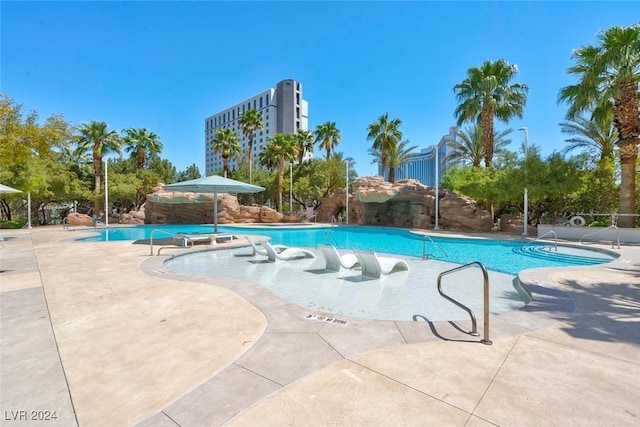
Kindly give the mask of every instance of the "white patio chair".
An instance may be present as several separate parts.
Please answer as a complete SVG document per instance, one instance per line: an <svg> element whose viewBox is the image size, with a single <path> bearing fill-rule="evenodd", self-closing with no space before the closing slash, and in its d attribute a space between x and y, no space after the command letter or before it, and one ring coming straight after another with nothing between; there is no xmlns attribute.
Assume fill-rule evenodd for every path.
<svg viewBox="0 0 640 427"><path fill-rule="evenodd" d="M321 253L324 257L326 262L325 270L335 271L339 271L341 267L347 269L355 268L358 264L358 258L353 254L340 254L337 249L333 246L327 245L318 245L317 247Z"/></svg>
<svg viewBox="0 0 640 427"><path fill-rule="evenodd" d="M396 271L404 270L408 271L409 267L408 263L402 259L396 258L379 256L373 251L366 251L354 250L355 255L361 268L363 277L380 278L382 274L386 275Z"/></svg>
<svg viewBox="0 0 640 427"><path fill-rule="evenodd" d="M262 244L266 251L269 261L275 262L277 259L286 261L302 257L315 258L315 254L308 250L302 248L294 247L289 247L279 252L268 242L265 242Z"/></svg>

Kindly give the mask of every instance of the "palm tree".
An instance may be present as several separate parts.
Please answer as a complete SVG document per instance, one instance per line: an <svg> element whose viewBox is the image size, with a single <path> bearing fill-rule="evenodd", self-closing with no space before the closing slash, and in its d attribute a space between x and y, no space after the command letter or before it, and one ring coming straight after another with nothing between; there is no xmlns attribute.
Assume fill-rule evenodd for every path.
<svg viewBox="0 0 640 427"><path fill-rule="evenodd" d="M567 118L572 120L581 113L588 112L597 120L602 120L610 110L618 136L617 144L621 168L621 182L619 200L619 212L624 215L618 220L621 227L631 227L635 226L636 202L636 172L638 153L638 143L640 136L640 111L638 94L640 78L640 23L627 27L616 26L598 34L598 46L586 46L574 51L572 56L576 63L566 71L578 79L577 84L562 88L559 95L559 101L569 103Z"/></svg>
<svg viewBox="0 0 640 427"><path fill-rule="evenodd" d="M253 150L254 139L256 130L263 130L264 126L262 120L262 113L254 109L249 109L239 117L239 122L242 128L243 134L249 138L247 157L249 164L249 183L252 183Z"/></svg>
<svg viewBox="0 0 640 427"><path fill-rule="evenodd" d="M401 120L397 118L389 120L387 112L378 118L377 122L370 124L367 128L367 140L374 140L372 148L380 151L380 160L382 176L386 176L387 158L387 153L395 148L396 144L402 139L402 132L398 129L402 122Z"/></svg>
<svg viewBox="0 0 640 427"><path fill-rule="evenodd" d="M269 151L278 153L279 164L278 179L278 204L280 211L282 211L283 203L282 198L282 194L284 186L284 174L286 169L287 163L295 161L298 154L298 148L295 136L291 134L278 133L272 137L268 138L268 145Z"/></svg>
<svg viewBox="0 0 640 427"><path fill-rule="evenodd" d="M614 149L618 136L616 131L613 127L611 114L606 117L602 120L588 119L583 116L577 116L573 119L561 123L561 132L573 136L565 141L569 144L564 150L565 153L578 149L582 149L591 152L598 152L600 160L607 158L613 159L614 153Z"/></svg>
<svg viewBox="0 0 640 427"><path fill-rule="evenodd" d="M484 146L482 140L482 133L481 128L476 124L467 127L462 131L458 132L456 140L448 144L453 150L442 160L445 162L461 161L470 163L472 167L479 167L481 162L484 157ZM498 154L505 151L506 146L512 142L506 137L514 130L508 129L499 132L494 130L494 154Z"/></svg>
<svg viewBox="0 0 640 427"><path fill-rule="evenodd" d="M115 130L108 130L108 126L107 122L90 121L92 122L80 124L77 129L77 135L73 138L76 145L75 155L80 158L86 153L91 152L93 162L94 174L94 213L99 212L101 200L99 196L101 184L102 168L102 160L104 155L112 152L120 154L121 140Z"/></svg>
<svg viewBox="0 0 640 427"><path fill-rule="evenodd" d="M275 149L275 145L267 144L261 152L259 153L258 158L259 164L270 171L272 171L277 168L279 160L279 153Z"/></svg>
<svg viewBox="0 0 640 427"><path fill-rule="evenodd" d="M467 72L467 78L453 87L457 100L461 104L456 107L455 112L459 125L466 121L477 121L482 131L482 138L484 149L484 157L485 165L488 169L492 169L492 161L494 153L494 118L506 123L513 117L521 118L527 98L528 86L521 83L511 83L517 72L517 66L510 64L502 58L495 62L485 61L480 68L470 68Z"/></svg>
<svg viewBox="0 0 640 427"><path fill-rule="evenodd" d="M147 158L159 153L162 151L163 145L157 134L151 132L144 128L135 129L133 128L128 128L124 130L125 136L122 138L125 145L126 151L136 158L137 169L143 169Z"/></svg>
<svg viewBox="0 0 640 427"><path fill-rule="evenodd" d="M395 183L395 169L406 163L411 157L415 155L414 150L418 147L416 146L407 147L409 140L404 140L393 146L390 150L386 152L386 163L389 169L389 183ZM374 157L374 163L381 162L382 156L382 152L379 150L374 148L370 148L368 153Z"/></svg>
<svg viewBox="0 0 640 427"><path fill-rule="evenodd" d="M228 162L231 157L238 156L241 152L237 133L228 128L217 130L217 132L212 140L212 148L215 154L221 151L223 163L223 176L227 178L228 166Z"/></svg>
<svg viewBox="0 0 640 427"><path fill-rule="evenodd" d="M315 142L320 144L318 145L326 150L326 157L327 161L330 157L331 153L339 143L341 139L340 130L336 127L336 123L327 121L327 122L320 124L316 126L315 135Z"/></svg>
<svg viewBox="0 0 640 427"><path fill-rule="evenodd" d="M298 148L298 164L302 164L305 154L313 151L314 143L314 136L313 132L307 130L303 130L299 129L295 135Z"/></svg>

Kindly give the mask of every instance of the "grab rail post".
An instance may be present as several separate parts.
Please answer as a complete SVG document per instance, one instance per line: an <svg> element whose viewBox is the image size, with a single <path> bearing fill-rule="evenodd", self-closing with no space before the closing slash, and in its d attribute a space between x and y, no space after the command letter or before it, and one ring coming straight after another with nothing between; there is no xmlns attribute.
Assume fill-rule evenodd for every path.
<svg viewBox="0 0 640 427"><path fill-rule="evenodd" d="M553 230L551 230L524 245L523 248L525 248L535 242L550 234L554 236L554 243L555 251L557 251L558 239L557 233Z"/></svg>
<svg viewBox="0 0 640 427"><path fill-rule="evenodd" d="M427 234L423 234L423 238L422 243L423 243L422 248L422 258L424 259L428 259L428 255L430 255L426 253L426 243L427 239L433 243L444 255L445 257L449 257L445 250Z"/></svg>
<svg viewBox="0 0 640 427"><path fill-rule="evenodd" d="M600 233L607 230L612 229L612 228L616 230L616 236L614 240L613 240L611 244L611 248L613 249L616 242L617 240L617 249L620 249L620 232L618 227L615 224L610 226L603 229L598 230L594 232L583 235L579 240L580 244L585 244L583 241L584 238L592 236Z"/></svg>
<svg viewBox="0 0 640 427"><path fill-rule="evenodd" d="M461 271L474 266L480 267L483 275L483 288L484 296L483 300L484 310L484 338L480 341L486 345L491 345L492 342L489 338L489 284L488 273L485 266L481 263L476 261L441 273L440 273L437 280L437 289L441 296L466 311L470 316L472 324L472 331L469 333L474 336L479 336L477 329L477 323L475 315L472 310L458 301L447 295L442 290L442 278L447 275Z"/></svg>
<svg viewBox="0 0 640 427"><path fill-rule="evenodd" d="M186 246L188 247L192 247L193 245L193 240L183 234L179 233L175 233L169 232L165 230L159 229L153 229L150 234L150 255L153 256L153 236L155 232L159 232L164 233L173 237L180 237L184 238L186 242L191 242L190 246ZM158 254L161 253L159 249Z"/></svg>

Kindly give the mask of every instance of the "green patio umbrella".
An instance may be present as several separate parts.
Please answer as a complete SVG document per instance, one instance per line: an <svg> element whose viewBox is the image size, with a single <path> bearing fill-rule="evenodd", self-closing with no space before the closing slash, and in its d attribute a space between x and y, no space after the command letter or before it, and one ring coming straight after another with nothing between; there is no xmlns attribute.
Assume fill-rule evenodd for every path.
<svg viewBox="0 0 640 427"><path fill-rule="evenodd" d="M255 193L265 191L265 188L216 175L207 176L207 177L164 185L163 188L168 191L179 192L210 193L214 193L214 233L217 233L217 193Z"/></svg>

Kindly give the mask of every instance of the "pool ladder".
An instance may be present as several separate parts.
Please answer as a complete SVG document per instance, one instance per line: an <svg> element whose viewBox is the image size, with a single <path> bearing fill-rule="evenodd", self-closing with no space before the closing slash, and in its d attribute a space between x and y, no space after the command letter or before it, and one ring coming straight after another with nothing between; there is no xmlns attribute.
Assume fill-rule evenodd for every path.
<svg viewBox="0 0 640 427"><path fill-rule="evenodd" d="M555 251L557 251L558 243L558 239L557 234L555 231L551 230L546 233L529 242L523 246L523 249L537 241L548 235L553 235L554 237L554 247Z"/></svg>
<svg viewBox="0 0 640 427"><path fill-rule="evenodd" d="M422 256L423 260L425 260L429 258L429 256L434 257L435 259L435 255L426 252L426 246L427 240L428 240L443 253L445 257L448 257L448 255L444 249L428 235L424 233L423 237L424 237L422 241Z"/></svg>
<svg viewBox="0 0 640 427"><path fill-rule="evenodd" d="M493 343L489 338L489 284L488 273L485 267L482 263L476 261L450 270L445 271L439 274L437 281L437 288L441 296L466 311L470 316L472 324L472 329L468 334L475 336L479 336L477 329L477 323L475 315L472 310L458 301L447 295L442 290L442 279L444 276L458 272L477 265L482 270L484 285L484 337L480 342L486 345L490 345Z"/></svg>
<svg viewBox="0 0 640 427"><path fill-rule="evenodd" d="M160 232L171 236L175 239L177 238L184 239L186 248L190 248L193 247L194 243L192 239L185 235L180 233L175 233L169 232L165 230L159 229L153 229L150 234L150 255L153 256L153 237L155 232ZM158 249L157 255L160 255L161 250L167 247L172 247L176 245L171 246L164 246Z"/></svg>
<svg viewBox="0 0 640 427"><path fill-rule="evenodd" d="M330 245L337 246L337 241L333 232L331 229L328 229L324 231L324 244L326 245Z"/></svg>
<svg viewBox="0 0 640 427"><path fill-rule="evenodd" d="M620 232L617 226L617 225L614 224L610 226L596 231L591 233L586 234L581 237L579 243L585 245L586 243L582 241L586 237L590 237L610 229L614 229L616 233L616 237L615 240L613 240L611 244L611 248L614 249L616 245L616 241L617 243L617 249L621 249L620 242Z"/></svg>

